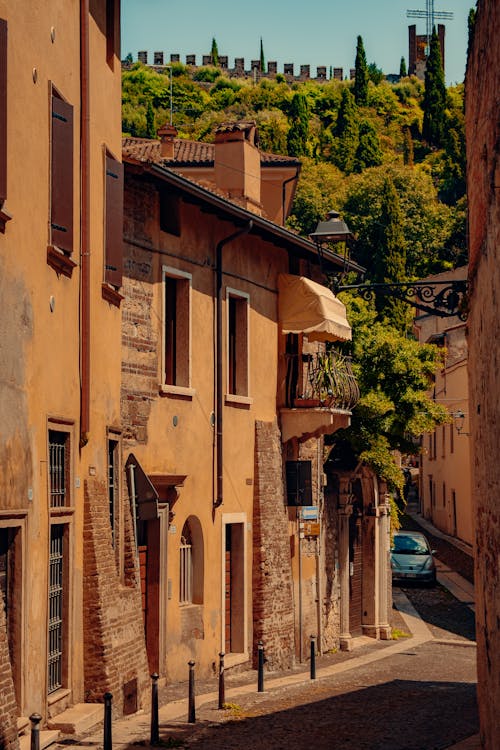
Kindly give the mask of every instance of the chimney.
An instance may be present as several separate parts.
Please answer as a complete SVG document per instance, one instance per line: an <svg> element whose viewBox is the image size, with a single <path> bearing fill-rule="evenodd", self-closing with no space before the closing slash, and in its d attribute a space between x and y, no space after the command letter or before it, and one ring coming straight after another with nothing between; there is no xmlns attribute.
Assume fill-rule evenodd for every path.
<svg viewBox="0 0 500 750"><path fill-rule="evenodd" d="M165 124L156 132L160 140L160 154L162 158L174 159L174 140L178 132L174 125Z"/></svg>
<svg viewBox="0 0 500 750"><path fill-rule="evenodd" d="M215 180L217 188L225 192L231 199L236 200L245 208L259 215L262 215L261 196L261 157L258 145L258 136L255 122L237 122L235 123L224 123L217 128L215 136Z"/></svg>

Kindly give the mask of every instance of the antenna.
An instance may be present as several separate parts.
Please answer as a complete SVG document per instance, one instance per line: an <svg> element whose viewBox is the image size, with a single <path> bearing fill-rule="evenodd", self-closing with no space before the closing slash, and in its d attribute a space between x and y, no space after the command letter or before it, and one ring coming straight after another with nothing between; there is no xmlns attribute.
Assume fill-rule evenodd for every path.
<svg viewBox="0 0 500 750"><path fill-rule="evenodd" d="M426 24L427 49L429 49L431 36L432 36L432 31L435 24L435 19L442 20L453 20L453 13L445 11L434 11L434 0L426 0L426 10L407 10L407 18L426 18Z"/></svg>

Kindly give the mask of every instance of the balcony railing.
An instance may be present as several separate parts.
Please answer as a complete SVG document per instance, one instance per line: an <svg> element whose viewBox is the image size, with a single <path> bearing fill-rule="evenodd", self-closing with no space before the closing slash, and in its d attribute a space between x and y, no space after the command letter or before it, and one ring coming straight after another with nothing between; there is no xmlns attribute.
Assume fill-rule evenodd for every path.
<svg viewBox="0 0 500 750"><path fill-rule="evenodd" d="M334 350L327 352L320 352L312 354L293 355L287 354L286 402L287 408L313 408L318 407L351 411L358 401L360 396L358 385L353 373L350 359Z"/></svg>

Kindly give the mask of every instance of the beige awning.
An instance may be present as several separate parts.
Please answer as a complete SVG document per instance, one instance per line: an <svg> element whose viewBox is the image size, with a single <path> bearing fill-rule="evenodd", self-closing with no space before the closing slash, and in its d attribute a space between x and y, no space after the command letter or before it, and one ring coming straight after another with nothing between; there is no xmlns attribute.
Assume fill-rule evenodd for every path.
<svg viewBox="0 0 500 750"><path fill-rule="evenodd" d="M286 274L280 274L278 278L279 300L279 316L282 333L305 333L310 340L324 341L351 340L351 328L347 320L345 306L328 288L305 277Z"/></svg>

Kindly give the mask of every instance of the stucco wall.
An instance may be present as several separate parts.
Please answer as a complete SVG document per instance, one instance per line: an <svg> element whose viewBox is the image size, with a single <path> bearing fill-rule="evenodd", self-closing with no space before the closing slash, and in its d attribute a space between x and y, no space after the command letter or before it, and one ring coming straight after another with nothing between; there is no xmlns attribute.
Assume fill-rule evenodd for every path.
<svg viewBox="0 0 500 750"><path fill-rule="evenodd" d="M479 0L473 45L469 55L466 82L466 123L468 171L470 271L470 311L469 322L471 441L473 448L472 474L474 509L476 520L476 606L478 657L478 693L482 744L488 750L500 747L500 596L500 465L498 458L500 411L500 212L499 197L500 175L500 128L499 121L500 61L500 4L494 0Z"/></svg>

